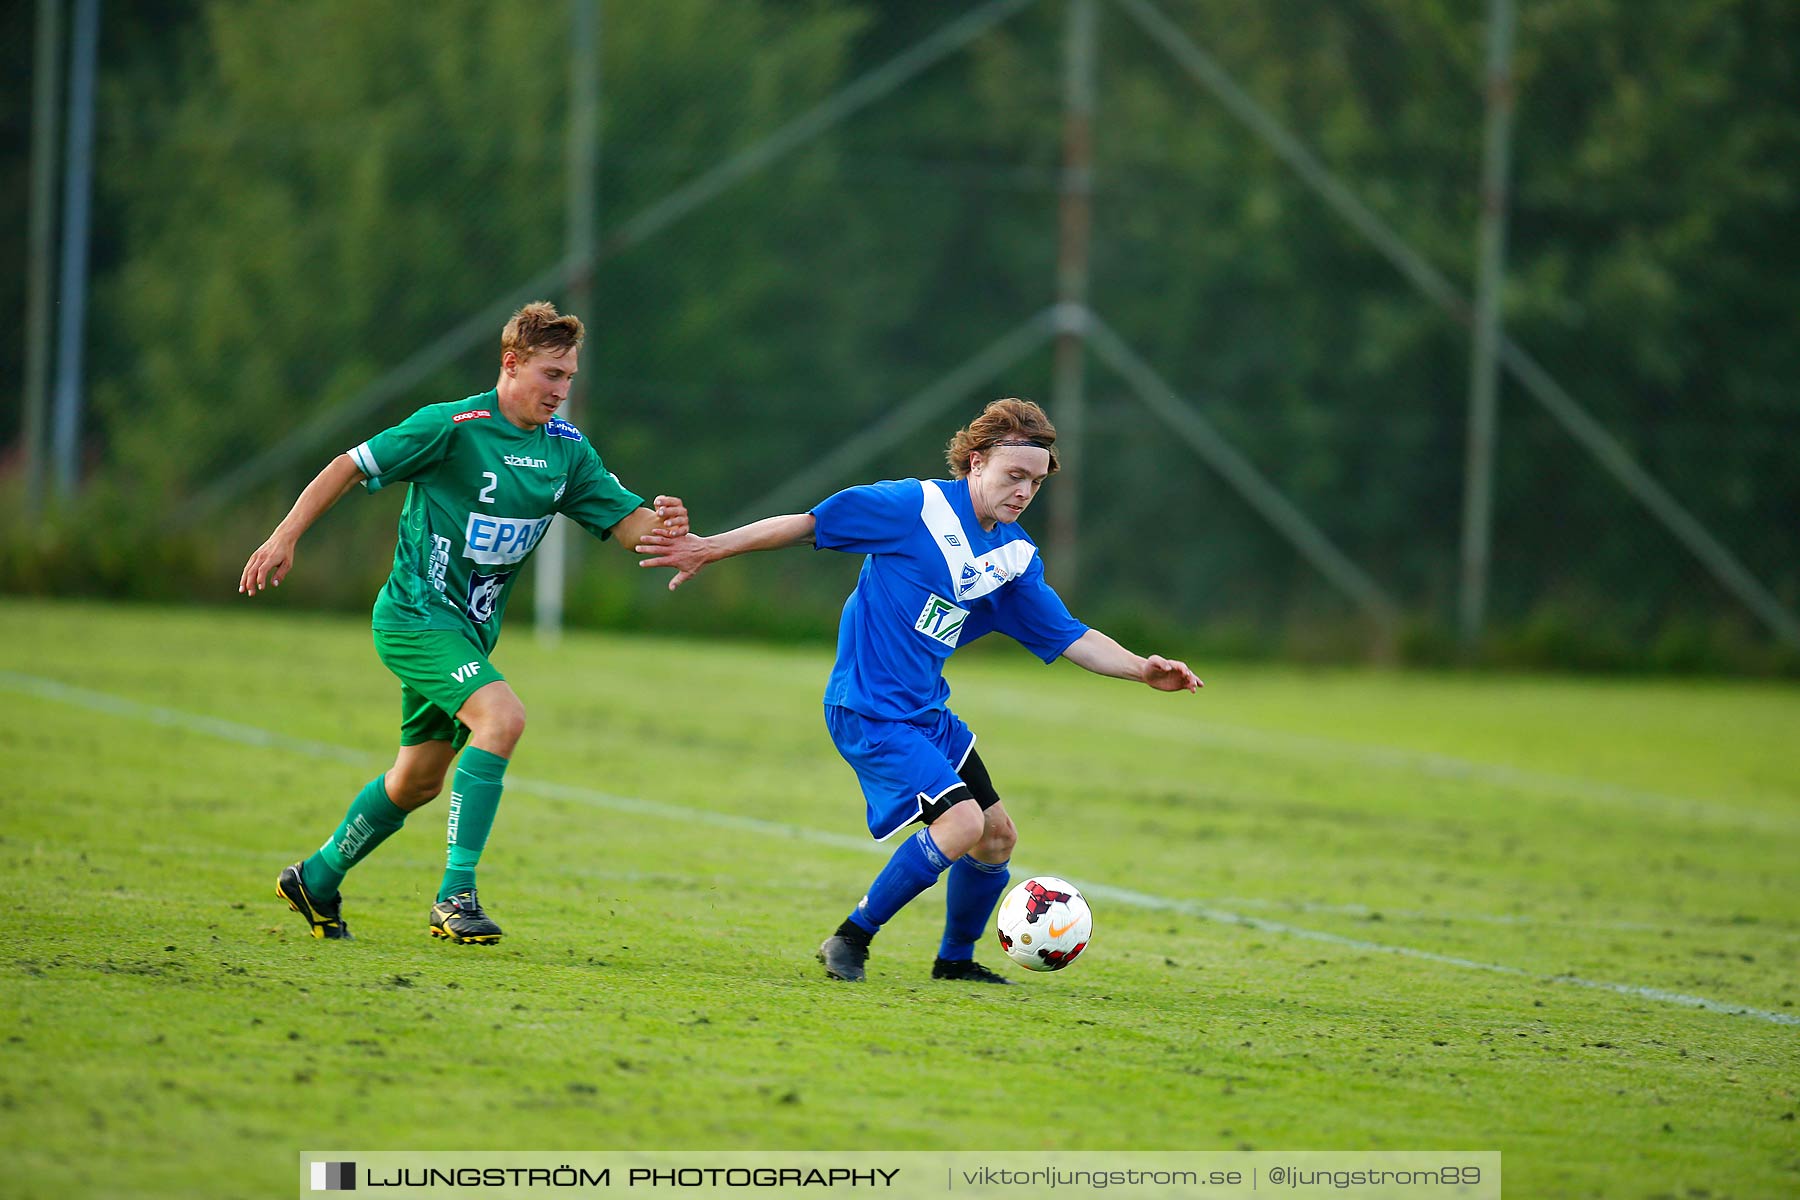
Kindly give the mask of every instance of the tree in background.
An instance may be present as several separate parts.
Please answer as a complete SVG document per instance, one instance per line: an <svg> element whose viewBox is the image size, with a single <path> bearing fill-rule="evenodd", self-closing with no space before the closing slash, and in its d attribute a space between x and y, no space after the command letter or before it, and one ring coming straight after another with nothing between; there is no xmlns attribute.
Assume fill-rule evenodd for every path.
<svg viewBox="0 0 1800 1200"><path fill-rule="evenodd" d="M167 4L166 20L107 26L93 371L102 470L124 521L151 525L221 470L270 444L562 255L568 61L566 11L449 2L419 23L392 7L320 3ZM623 462L654 460L689 486L700 526L725 517L1041 307L1053 297L1064 6L1045 0L657 236L609 255L597 271L590 408ZM1800 602L1800 529L1770 515L1799 509L1794 180L1800 179L1799 10L1767 0L1521 3L1507 328L1792 607ZM1468 340L1113 6L1101 4L1093 302L1103 316L1423 622L1445 622L1455 599ZM1485 11L1450 0L1247 6L1222 0L1156 0L1166 13L1448 277L1472 291ZM917 4L680 1L606 9L601 235L949 20ZM1261 645L1317 622L1351 622L1346 608L1274 533L1094 364L1086 559L1101 603L1152 621L1254 626ZM1748 623L1688 557L1515 387L1502 400L1493 613L1515 627L1554 613L1640 641L1681 620ZM368 422L485 384L492 347L479 346ZM1149 504L1183 552L1150 560L1123 530ZM924 472L938 449L917 437L891 447L870 473ZM993 385L1048 401L1047 352ZM829 616L833 579L805 600Z"/></svg>

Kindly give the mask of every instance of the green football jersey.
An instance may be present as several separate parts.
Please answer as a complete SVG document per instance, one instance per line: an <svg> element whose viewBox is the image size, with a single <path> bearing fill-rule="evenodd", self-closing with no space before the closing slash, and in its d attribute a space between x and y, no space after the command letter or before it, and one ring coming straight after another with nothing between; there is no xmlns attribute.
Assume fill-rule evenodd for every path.
<svg viewBox="0 0 1800 1200"><path fill-rule="evenodd" d="M405 420L348 451L371 493L396 482L410 484L400 519L393 568L373 607L372 625L377 631L445 629L469 633L486 652L493 650L509 594L521 568L559 512L600 536L644 502L605 468L593 447L573 425L556 417L541 428L522 430L502 416L495 389L464 400L423 407Z"/></svg>

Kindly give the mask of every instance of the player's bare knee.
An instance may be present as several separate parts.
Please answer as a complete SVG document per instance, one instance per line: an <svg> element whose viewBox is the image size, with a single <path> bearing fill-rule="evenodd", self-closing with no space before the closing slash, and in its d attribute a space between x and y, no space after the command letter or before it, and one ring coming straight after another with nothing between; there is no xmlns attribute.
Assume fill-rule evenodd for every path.
<svg viewBox="0 0 1800 1200"><path fill-rule="evenodd" d="M415 808L424 806L441 794L442 788L441 780L436 782L421 782L412 784L408 791L408 808Z"/></svg>
<svg viewBox="0 0 1800 1200"><path fill-rule="evenodd" d="M443 783L442 776L421 776L390 772L386 779L385 785L389 800L397 807L409 812L423 806L441 794Z"/></svg>
<svg viewBox="0 0 1800 1200"><path fill-rule="evenodd" d="M510 757L524 730L526 722L524 706L514 697L506 697L487 704L463 718L471 731L471 743L503 757Z"/></svg>
<svg viewBox="0 0 1800 1200"><path fill-rule="evenodd" d="M1009 817L1001 816L998 820L990 819L982 837L979 848L984 861L1003 862L1009 857L1017 841L1017 829Z"/></svg>
<svg viewBox="0 0 1800 1200"><path fill-rule="evenodd" d="M515 746L522 736L526 725L526 715L522 704L515 701L510 705L502 708L489 723L489 735L495 741L504 743L510 752L511 747Z"/></svg>
<svg viewBox="0 0 1800 1200"><path fill-rule="evenodd" d="M954 860L971 850L982 840L984 824L980 810L973 800L965 800L954 805L931 825L931 836L941 852L948 858Z"/></svg>

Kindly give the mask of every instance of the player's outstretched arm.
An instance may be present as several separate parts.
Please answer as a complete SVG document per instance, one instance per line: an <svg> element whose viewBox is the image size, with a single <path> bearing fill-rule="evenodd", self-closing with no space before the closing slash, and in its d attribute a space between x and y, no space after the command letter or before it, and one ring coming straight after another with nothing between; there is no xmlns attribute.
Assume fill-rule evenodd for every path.
<svg viewBox="0 0 1800 1200"><path fill-rule="evenodd" d="M347 492L365 477L348 454L340 454L329 463L302 492L290 511L270 536L249 558L240 577L239 593L252 598L268 583L278 586L292 568L297 542L303 533Z"/></svg>
<svg viewBox="0 0 1800 1200"><path fill-rule="evenodd" d="M689 514L684 502L678 497L659 495L652 502L653 508L640 507L634 510L607 531L621 547L637 547L643 536L654 529L676 539L689 532Z"/></svg>
<svg viewBox="0 0 1800 1200"><path fill-rule="evenodd" d="M1086 670L1102 675L1141 682L1157 690L1197 692L1204 684L1185 663L1155 655L1141 657L1126 649L1109 636L1094 629L1090 629L1064 651L1063 656Z"/></svg>
<svg viewBox="0 0 1800 1200"><path fill-rule="evenodd" d="M816 522L811 512L766 518L727 532L704 537L687 532L677 535L659 528L652 528L643 534L635 548L643 557L640 567L673 569L676 573L668 585L672 591L711 563L743 553L777 549L813 541Z"/></svg>

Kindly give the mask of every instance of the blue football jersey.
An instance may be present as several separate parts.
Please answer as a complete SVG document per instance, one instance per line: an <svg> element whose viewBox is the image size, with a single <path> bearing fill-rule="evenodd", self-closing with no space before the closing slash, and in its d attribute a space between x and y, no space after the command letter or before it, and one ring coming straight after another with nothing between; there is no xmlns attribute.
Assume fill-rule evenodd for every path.
<svg viewBox="0 0 1800 1200"><path fill-rule="evenodd" d="M987 533L976 520L966 480L902 480L848 488L814 507L817 547L867 555L857 583L842 612L836 660L824 701L880 720L908 720L945 706L950 690L943 676L944 663L955 649L996 630L1015 639L1048 664L1087 631L1047 583L1035 542L1016 524L998 523Z"/></svg>

